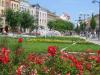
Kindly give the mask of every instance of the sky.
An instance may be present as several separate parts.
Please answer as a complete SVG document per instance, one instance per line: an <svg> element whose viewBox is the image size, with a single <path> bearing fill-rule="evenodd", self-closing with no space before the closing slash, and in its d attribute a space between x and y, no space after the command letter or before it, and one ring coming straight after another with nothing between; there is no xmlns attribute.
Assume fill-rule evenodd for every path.
<svg viewBox="0 0 100 75"><path fill-rule="evenodd" d="M98 3L92 3L93 0L28 0L30 4L35 4L39 3L40 5L41 6L47 9L48 9L53 12L56 12L57 15L61 15L64 11L65 12L71 17L71 21L75 22L75 20L78 20L79 15L82 14L89 14L90 17L92 13L96 14L100 11L97 10L99 10L99 6ZM96 1L100 1L100 0L98 0Z"/></svg>

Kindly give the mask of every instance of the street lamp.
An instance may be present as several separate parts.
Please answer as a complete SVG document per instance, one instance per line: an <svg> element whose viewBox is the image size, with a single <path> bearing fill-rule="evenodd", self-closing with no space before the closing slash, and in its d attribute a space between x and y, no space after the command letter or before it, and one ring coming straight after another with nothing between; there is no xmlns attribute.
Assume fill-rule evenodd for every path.
<svg viewBox="0 0 100 75"><path fill-rule="evenodd" d="M80 27L81 17L79 15L78 20L74 20L76 21L77 28L76 26L77 30L77 33L80 34Z"/></svg>
<svg viewBox="0 0 100 75"><path fill-rule="evenodd" d="M99 23L98 34L98 39L100 39L100 1L94 0L91 2L94 3L98 3L99 5Z"/></svg>
<svg viewBox="0 0 100 75"><path fill-rule="evenodd" d="M90 14L80 14L81 18L82 16L83 18L81 22L85 23L84 24L83 32L86 37L86 31L85 33L86 27L86 20L89 15Z"/></svg>

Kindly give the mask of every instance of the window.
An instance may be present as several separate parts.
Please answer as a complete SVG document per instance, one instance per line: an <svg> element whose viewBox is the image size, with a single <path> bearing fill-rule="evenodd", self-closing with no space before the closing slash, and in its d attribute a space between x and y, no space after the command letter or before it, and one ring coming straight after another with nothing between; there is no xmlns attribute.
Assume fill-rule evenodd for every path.
<svg viewBox="0 0 100 75"><path fill-rule="evenodd" d="M14 4L14 8L16 8L16 4Z"/></svg>
<svg viewBox="0 0 100 75"><path fill-rule="evenodd" d="M17 9L19 9L19 5L17 3Z"/></svg>
<svg viewBox="0 0 100 75"><path fill-rule="evenodd" d="M0 1L0 7L2 5L1 2L1 0Z"/></svg>
<svg viewBox="0 0 100 75"><path fill-rule="evenodd" d="M32 11L32 16L33 14L33 9Z"/></svg>
<svg viewBox="0 0 100 75"><path fill-rule="evenodd" d="M12 2L12 7L10 8L13 8L13 4Z"/></svg>
<svg viewBox="0 0 100 75"><path fill-rule="evenodd" d="M4 14L4 10L1 10L1 14L3 15Z"/></svg>
<svg viewBox="0 0 100 75"><path fill-rule="evenodd" d="M2 0L2 6L4 6L4 1Z"/></svg>

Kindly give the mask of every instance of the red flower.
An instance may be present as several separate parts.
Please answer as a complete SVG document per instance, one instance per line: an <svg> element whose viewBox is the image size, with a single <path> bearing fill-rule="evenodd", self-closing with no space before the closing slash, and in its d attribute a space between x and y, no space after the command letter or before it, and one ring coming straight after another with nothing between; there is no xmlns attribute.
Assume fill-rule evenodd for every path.
<svg viewBox="0 0 100 75"><path fill-rule="evenodd" d="M41 57L36 57L35 59L35 63L38 64L42 64L43 62L43 58Z"/></svg>
<svg viewBox="0 0 100 75"><path fill-rule="evenodd" d="M21 43L23 42L23 38L18 38L18 42Z"/></svg>
<svg viewBox="0 0 100 75"><path fill-rule="evenodd" d="M68 72L64 75L70 75L70 72Z"/></svg>
<svg viewBox="0 0 100 75"><path fill-rule="evenodd" d="M35 57L37 57L33 54L29 54L28 56L28 60L31 61L35 60Z"/></svg>
<svg viewBox="0 0 100 75"><path fill-rule="evenodd" d="M96 63L100 63L100 56L97 56L96 61Z"/></svg>
<svg viewBox="0 0 100 75"><path fill-rule="evenodd" d="M89 70L91 69L91 64L89 63L86 64L86 69Z"/></svg>
<svg viewBox="0 0 100 75"><path fill-rule="evenodd" d="M6 52L6 48L2 48L1 51L3 54Z"/></svg>
<svg viewBox="0 0 100 75"><path fill-rule="evenodd" d="M97 57L92 55L87 58L90 60L95 60L96 58Z"/></svg>
<svg viewBox="0 0 100 75"><path fill-rule="evenodd" d="M8 56L4 56L6 57L2 58L2 62L3 64L7 64L9 59Z"/></svg>
<svg viewBox="0 0 100 75"><path fill-rule="evenodd" d="M43 57L33 54L29 54L28 56L28 60L33 63L36 64L42 64L44 61Z"/></svg>
<svg viewBox="0 0 100 75"><path fill-rule="evenodd" d="M100 55L100 50L97 51L98 55Z"/></svg>
<svg viewBox="0 0 100 75"><path fill-rule="evenodd" d="M0 55L0 60L3 64L7 64L9 60L9 50L6 50L6 48L2 48Z"/></svg>
<svg viewBox="0 0 100 75"><path fill-rule="evenodd" d="M82 71L83 69L83 67L80 62L77 62L75 65L78 70Z"/></svg>
<svg viewBox="0 0 100 75"><path fill-rule="evenodd" d="M17 75L21 75L21 70L19 66L16 71Z"/></svg>
<svg viewBox="0 0 100 75"><path fill-rule="evenodd" d="M56 52L56 47L54 46L49 46L48 49L48 55L53 56L55 56Z"/></svg>

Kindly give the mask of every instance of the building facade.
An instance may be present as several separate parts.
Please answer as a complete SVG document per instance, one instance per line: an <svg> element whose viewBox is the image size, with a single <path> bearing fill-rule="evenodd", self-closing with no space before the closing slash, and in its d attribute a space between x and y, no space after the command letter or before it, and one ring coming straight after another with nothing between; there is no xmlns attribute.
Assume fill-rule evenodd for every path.
<svg viewBox="0 0 100 75"><path fill-rule="evenodd" d="M57 14L50 12L52 11L48 11L47 14L47 21L50 22L48 21L53 21L59 19L60 19L60 17L56 15Z"/></svg>
<svg viewBox="0 0 100 75"><path fill-rule="evenodd" d="M94 16L96 23L96 30L99 30L99 14L98 14ZM87 22L86 29L90 31L91 27L90 29L90 24L91 18L92 17L88 18L86 22Z"/></svg>
<svg viewBox="0 0 100 75"><path fill-rule="evenodd" d="M14 0L0 0L0 16L2 19L2 24L0 24L4 26L1 26L2 28L6 26L5 19L4 15L3 15L5 10L8 8L10 8L15 11L24 11L29 12L29 14L33 16L35 21L34 25L36 25L40 31L40 29L48 29L47 24L49 21L59 19L61 18L58 16L54 13L53 13L46 9L40 6L39 4L31 5L27 2L26 1Z"/></svg>
<svg viewBox="0 0 100 75"><path fill-rule="evenodd" d="M5 26L5 20L4 13L6 4L6 0L0 0L0 32L2 32L2 31Z"/></svg>
<svg viewBox="0 0 100 75"><path fill-rule="evenodd" d="M21 1L20 4L20 11L22 11L29 12L30 6L27 2L25 2Z"/></svg>
<svg viewBox="0 0 100 75"><path fill-rule="evenodd" d="M1 17L4 13L5 7L5 1L7 0L0 0L0 15Z"/></svg>
<svg viewBox="0 0 100 75"><path fill-rule="evenodd" d="M5 29L5 25L6 26L4 13L6 9L10 8L15 11L18 11L19 9L19 0L0 0L0 17L2 21L0 23L0 30L1 32L4 27Z"/></svg>
<svg viewBox="0 0 100 75"><path fill-rule="evenodd" d="M35 21L35 25L37 25L39 29L43 29L47 28L47 13L46 9L42 7L38 4L34 5L31 6L33 7L35 11L34 10L35 16L34 14L35 19L36 23Z"/></svg>
<svg viewBox="0 0 100 75"><path fill-rule="evenodd" d="M32 5L31 5L26 1L21 1L20 4L20 11L23 12L27 12L32 16L34 17L32 18L35 18L36 12L36 8L33 8ZM27 34L29 31L29 29L26 29Z"/></svg>
<svg viewBox="0 0 100 75"><path fill-rule="evenodd" d="M20 5L18 0L11 0L10 7L12 10L17 11L20 9Z"/></svg>
<svg viewBox="0 0 100 75"><path fill-rule="evenodd" d="M18 0L6 0L5 5L6 10L8 8L10 8L15 11L18 11L20 6L19 3L21 2Z"/></svg>
<svg viewBox="0 0 100 75"><path fill-rule="evenodd" d="M64 12L60 17L61 19L66 21L70 21L70 16L66 13Z"/></svg>

